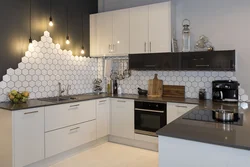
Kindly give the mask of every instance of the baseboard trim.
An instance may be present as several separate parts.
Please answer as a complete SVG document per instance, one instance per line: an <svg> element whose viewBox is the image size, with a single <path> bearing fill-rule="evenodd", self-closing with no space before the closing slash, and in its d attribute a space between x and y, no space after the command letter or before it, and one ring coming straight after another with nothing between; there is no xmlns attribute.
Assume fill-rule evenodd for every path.
<svg viewBox="0 0 250 167"><path fill-rule="evenodd" d="M53 165L71 157L75 155L85 151L91 148L98 146L107 142L108 142L108 136L101 138L86 144L80 146L75 148L62 153L56 155L45 159L41 161L35 163L27 166L25 167L49 167Z"/></svg>
<svg viewBox="0 0 250 167"><path fill-rule="evenodd" d="M108 141L111 142L119 144L121 144L134 147L139 148L140 148L153 151L158 152L158 143L151 143L149 142L136 140L124 138L110 135L108 138Z"/></svg>

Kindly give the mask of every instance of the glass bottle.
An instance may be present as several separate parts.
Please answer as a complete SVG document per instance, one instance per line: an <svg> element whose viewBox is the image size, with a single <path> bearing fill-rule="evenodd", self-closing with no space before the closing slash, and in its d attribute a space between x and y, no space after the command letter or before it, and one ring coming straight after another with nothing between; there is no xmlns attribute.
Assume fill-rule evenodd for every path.
<svg viewBox="0 0 250 167"><path fill-rule="evenodd" d="M183 48L182 50L183 52L187 52L191 51L191 38L190 27L189 29L190 25L190 21L188 19L184 19L182 25L183 25L182 38L182 44Z"/></svg>

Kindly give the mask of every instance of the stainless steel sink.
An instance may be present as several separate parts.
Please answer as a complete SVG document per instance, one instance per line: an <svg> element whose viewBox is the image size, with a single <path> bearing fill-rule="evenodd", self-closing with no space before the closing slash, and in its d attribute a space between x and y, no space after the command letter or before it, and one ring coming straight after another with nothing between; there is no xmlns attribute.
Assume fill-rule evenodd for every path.
<svg viewBox="0 0 250 167"><path fill-rule="evenodd" d="M75 100L78 98L74 97L68 96L63 96L61 97L56 97L46 98L40 99L38 100L50 102L54 102L69 101Z"/></svg>

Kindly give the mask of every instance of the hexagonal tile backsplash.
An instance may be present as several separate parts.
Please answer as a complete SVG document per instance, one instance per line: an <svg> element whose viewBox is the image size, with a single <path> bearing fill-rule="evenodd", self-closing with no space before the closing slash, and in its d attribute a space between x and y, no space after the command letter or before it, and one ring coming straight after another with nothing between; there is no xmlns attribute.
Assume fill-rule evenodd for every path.
<svg viewBox="0 0 250 167"><path fill-rule="evenodd" d="M6 95L13 89L21 91L27 90L27 91L31 92L30 98L37 98L57 96L58 92L58 82L61 82L64 88L68 85L72 86L68 94L76 94L87 93L92 92L92 82L98 75L98 59L75 56L73 56L71 51L63 50L60 49L60 45L52 43L52 38L50 37L50 33L46 31L39 42L33 40L33 47L30 47L23 58L21 63L19 63L17 69L8 69L7 74L3 76L3 80L0 84L0 101L4 101L8 100Z"/></svg>
<svg viewBox="0 0 250 167"><path fill-rule="evenodd" d="M31 98L53 97L58 95L58 82L61 82L64 88L68 85L72 86L69 92L70 95L86 93L89 93L93 91L93 84L92 83L95 78L102 78L104 69L103 62L104 62L102 58L90 58L75 56L73 56L71 51L64 50L60 49L60 45L53 43L49 32L46 31L39 42L33 40L33 46L27 51L19 64L17 69L8 69L6 75L3 76L3 80L0 84L0 101L7 101L7 94L13 89L21 91L27 90L27 91L31 92L30 97ZM173 85L182 85L186 86L186 97L191 98L198 98L198 92L200 88L205 88L207 91L207 98L211 99L212 95L212 86L211 82L214 80L236 80L235 73L233 72L216 72L178 71L132 71L132 76L124 80L120 81L120 83L123 89L123 93L133 94L137 94L137 87L147 89L148 80L153 78L154 74L157 73L160 79L164 80L164 84ZM248 101L248 95L246 95L244 89L240 87L239 92L239 99L242 101ZM113 63L113 70L119 70L119 67L123 69L127 68L126 64L122 67L118 64Z"/></svg>

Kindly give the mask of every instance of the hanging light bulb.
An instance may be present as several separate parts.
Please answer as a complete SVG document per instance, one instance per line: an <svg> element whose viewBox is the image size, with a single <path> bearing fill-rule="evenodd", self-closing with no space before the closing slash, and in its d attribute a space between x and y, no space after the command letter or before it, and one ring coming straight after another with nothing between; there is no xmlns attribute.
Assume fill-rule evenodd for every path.
<svg viewBox="0 0 250 167"><path fill-rule="evenodd" d="M30 23L30 33L29 44L28 48L31 49L33 47L32 40L32 36L31 38L32 32L32 24L31 26L32 22L32 17L31 13L32 15L31 11L32 13L31 9L32 3L31 5L32 1L30 0L30 21L29 19Z"/></svg>
<svg viewBox="0 0 250 167"><path fill-rule="evenodd" d="M68 35L67 34L66 40L66 44L70 44L70 40Z"/></svg>
<svg viewBox="0 0 250 167"><path fill-rule="evenodd" d="M84 55L85 54L85 50L83 46L82 47L81 54Z"/></svg>
<svg viewBox="0 0 250 167"><path fill-rule="evenodd" d="M51 26L53 26L53 22L52 17L49 18L50 22L49 20L49 26L53 27Z"/></svg>
<svg viewBox="0 0 250 167"><path fill-rule="evenodd" d="M51 26L52 28L53 24L52 13L52 0L50 0L50 13L49 22L49 26Z"/></svg>
<svg viewBox="0 0 250 167"><path fill-rule="evenodd" d="M28 46L30 50L33 46L32 42L32 38L30 37L29 42L29 46Z"/></svg>

